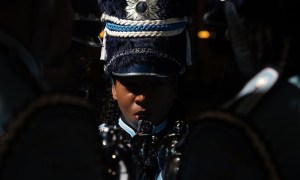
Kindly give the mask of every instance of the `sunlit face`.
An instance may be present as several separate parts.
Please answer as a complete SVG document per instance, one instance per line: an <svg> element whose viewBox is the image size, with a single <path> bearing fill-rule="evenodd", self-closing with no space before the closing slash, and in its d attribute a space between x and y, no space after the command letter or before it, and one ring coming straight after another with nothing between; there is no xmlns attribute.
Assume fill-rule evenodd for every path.
<svg viewBox="0 0 300 180"><path fill-rule="evenodd" d="M170 109L174 98L176 94L176 77L171 77L161 78L149 76L133 76L129 77L117 77L112 88L113 98L118 101L119 107L124 117L126 122L132 126L133 128L137 129L137 125L138 119L141 113L146 114L148 120L152 122L156 125L163 121Z"/></svg>

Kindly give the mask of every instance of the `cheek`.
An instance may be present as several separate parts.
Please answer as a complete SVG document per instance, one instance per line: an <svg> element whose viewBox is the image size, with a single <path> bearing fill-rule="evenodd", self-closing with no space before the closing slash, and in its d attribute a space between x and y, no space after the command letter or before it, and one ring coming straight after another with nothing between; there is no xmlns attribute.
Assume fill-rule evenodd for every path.
<svg viewBox="0 0 300 180"><path fill-rule="evenodd" d="M130 95L130 97L126 96L127 97L121 97L123 98L118 97L118 103L119 109L120 109L122 113L125 118L126 119L130 121L134 118L133 115L135 112L135 106L132 100L133 99Z"/></svg>
<svg viewBox="0 0 300 180"><path fill-rule="evenodd" d="M167 96L162 100L165 101L161 103L164 104L165 107L163 108L168 109L172 106L173 102L173 100L174 98L170 95Z"/></svg>
<svg viewBox="0 0 300 180"><path fill-rule="evenodd" d="M118 90L117 88L116 93L117 100L120 108L120 109L125 110L129 110L131 107L134 101L134 95L130 94L132 93L124 92L124 90Z"/></svg>

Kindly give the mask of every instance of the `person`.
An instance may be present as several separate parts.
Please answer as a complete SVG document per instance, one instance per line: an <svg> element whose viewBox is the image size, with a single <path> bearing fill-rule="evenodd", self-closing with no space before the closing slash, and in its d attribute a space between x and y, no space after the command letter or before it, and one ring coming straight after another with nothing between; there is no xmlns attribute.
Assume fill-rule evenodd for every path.
<svg viewBox="0 0 300 180"><path fill-rule="evenodd" d="M108 79L112 82L111 88L112 98L117 101L121 114L116 119L108 118L106 123L118 125L117 124L123 123L128 129L136 130L139 115L146 114L148 119L156 126L159 126L165 119L176 96L176 84L178 76L184 71L188 54L187 45L186 26L188 22L185 16L184 8L181 12L176 12L179 5L179 2L175 7L163 1L157 2L128 2L102 1L103 12L102 19L106 22L105 31L104 47L102 50L102 56L106 61L104 69ZM150 10L146 10L142 14L133 8L138 4L142 4ZM135 30L135 28L143 29L143 25L150 30L145 32ZM123 7L118 9L112 8L112 3ZM156 27L161 31L153 31ZM123 32L123 28L130 29ZM135 135L128 131L131 136ZM159 8L166 6L165 9ZM166 28L161 24L165 24Z"/></svg>
<svg viewBox="0 0 300 180"><path fill-rule="evenodd" d="M22 178L29 179L81 179L85 178L92 179L101 179L101 152L97 150L98 134L93 109L89 103L81 99L66 95L49 93L49 87L44 78L43 69L47 64L65 60L67 50L70 44L72 11L69 0L47 0L43 1L35 0L22 1L18 0L11 1L1 1L0 14L0 117L1 132L0 137L0 179L18 179Z"/></svg>
<svg viewBox="0 0 300 180"><path fill-rule="evenodd" d="M110 126L121 129L124 143L132 144L134 140L138 136L142 120L150 123L150 133L160 140L171 132L173 122L181 118L179 114L172 114L172 110L176 101L178 85L178 80L185 69L187 64L190 64L190 48L187 31L187 26L189 22L188 16L188 9L184 7L190 4L178 0L170 1L160 0L162 1L152 0L147 1L133 0L102 0L102 19L105 23L103 45L101 55L101 59L105 60L104 71L109 82L107 95L104 99L107 103L103 108L102 123L99 127L100 133Z"/></svg>
<svg viewBox="0 0 300 180"><path fill-rule="evenodd" d="M243 73L251 78L236 96L222 106L224 107L218 111L212 111L201 114L197 119L196 127L191 134L185 154L183 175L184 179L299 179L298 169L300 157L298 153L299 149L298 143L299 137L299 105L300 101L299 78L299 54L297 50L299 46L299 29L295 24L298 18L296 2L279 0L271 1L225 0L227 1L214 1L215 9L205 14L206 21L216 21L225 20L228 30L228 38L232 45L237 60Z"/></svg>

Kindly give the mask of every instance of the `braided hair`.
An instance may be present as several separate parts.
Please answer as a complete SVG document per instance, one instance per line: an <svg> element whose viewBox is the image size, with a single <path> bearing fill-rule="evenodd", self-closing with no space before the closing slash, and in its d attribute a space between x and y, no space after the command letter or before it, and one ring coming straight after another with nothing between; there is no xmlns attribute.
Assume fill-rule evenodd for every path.
<svg viewBox="0 0 300 180"><path fill-rule="evenodd" d="M108 125L116 125L120 116L121 116L121 112L118 105L117 101L112 98L112 94L111 89L112 88L111 84L112 82L110 83L105 83L107 84L105 90L104 95L102 100L102 104L103 104L100 116L100 119L101 123L104 123Z"/></svg>

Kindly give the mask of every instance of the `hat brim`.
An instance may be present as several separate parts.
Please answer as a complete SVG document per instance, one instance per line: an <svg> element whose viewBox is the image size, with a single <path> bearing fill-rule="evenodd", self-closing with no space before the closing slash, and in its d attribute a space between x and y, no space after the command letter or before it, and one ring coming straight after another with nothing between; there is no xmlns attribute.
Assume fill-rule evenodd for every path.
<svg viewBox="0 0 300 180"><path fill-rule="evenodd" d="M168 70L164 68L162 68L158 66L142 64L133 64L128 67L124 67L112 72L112 75L120 77L135 76L145 76L164 77L169 77L175 74L171 72L168 72Z"/></svg>

